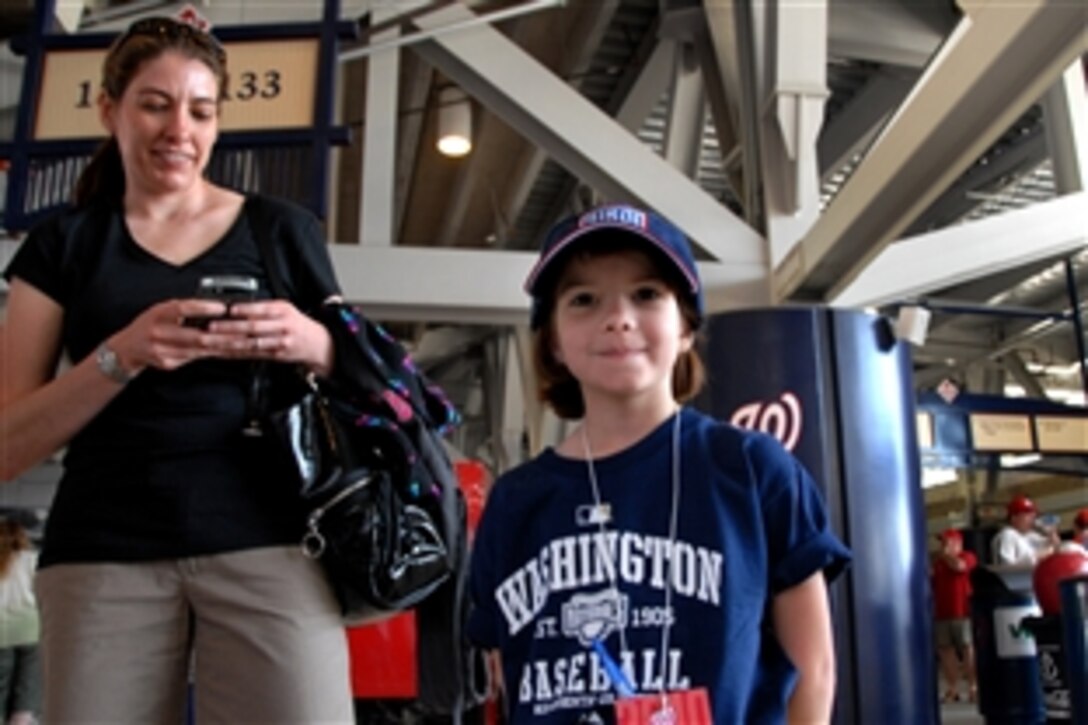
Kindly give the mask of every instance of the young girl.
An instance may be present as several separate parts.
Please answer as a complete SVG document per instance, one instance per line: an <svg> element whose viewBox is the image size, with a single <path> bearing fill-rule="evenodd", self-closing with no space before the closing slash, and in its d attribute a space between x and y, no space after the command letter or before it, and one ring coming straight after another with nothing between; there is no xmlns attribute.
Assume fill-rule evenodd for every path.
<svg viewBox="0 0 1088 725"><path fill-rule="evenodd" d="M541 397L562 417L582 421L565 441L500 477L490 494L473 553L471 638L499 655L510 722L678 722L689 723L821 722L830 719L835 667L825 580L841 571L850 554L830 530L821 496L806 471L772 438L724 424L683 405L697 393L705 377L694 343L703 315L701 284L686 236L660 216L632 207L612 204L560 222L549 234L525 286L533 301L531 322Z"/></svg>

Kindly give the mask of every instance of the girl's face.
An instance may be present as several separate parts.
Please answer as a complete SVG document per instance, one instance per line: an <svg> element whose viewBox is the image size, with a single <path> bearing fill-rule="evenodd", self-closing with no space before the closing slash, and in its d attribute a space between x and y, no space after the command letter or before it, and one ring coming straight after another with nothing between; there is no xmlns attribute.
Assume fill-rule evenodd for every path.
<svg viewBox="0 0 1088 725"><path fill-rule="evenodd" d="M595 399L638 401L670 407L674 404L672 389L673 370L678 356L691 348L694 336L683 320L678 302L672 290L654 270L651 260L645 253L630 250L588 258L576 257L569 262L558 281L552 321L556 346L552 353L580 383L588 410Z"/></svg>
<svg viewBox="0 0 1088 725"><path fill-rule="evenodd" d="M100 99L100 113L104 125L117 139L125 172L127 190L153 194L189 189L200 180L217 137L219 88L215 75L206 64L177 52L167 51L144 65L132 79L119 100L114 100L104 94Z"/></svg>

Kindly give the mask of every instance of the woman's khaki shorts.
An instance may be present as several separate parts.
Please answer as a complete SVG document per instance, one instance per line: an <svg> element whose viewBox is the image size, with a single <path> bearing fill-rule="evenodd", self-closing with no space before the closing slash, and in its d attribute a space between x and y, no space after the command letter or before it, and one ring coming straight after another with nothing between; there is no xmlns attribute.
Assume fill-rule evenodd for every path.
<svg viewBox="0 0 1088 725"><path fill-rule="evenodd" d="M211 556L145 563L51 565L37 573L36 588L42 615L42 653L45 677L43 722L60 723L184 723L191 666L194 719L202 725L217 723L353 723L346 637L336 604L322 570L295 547L272 547Z"/></svg>

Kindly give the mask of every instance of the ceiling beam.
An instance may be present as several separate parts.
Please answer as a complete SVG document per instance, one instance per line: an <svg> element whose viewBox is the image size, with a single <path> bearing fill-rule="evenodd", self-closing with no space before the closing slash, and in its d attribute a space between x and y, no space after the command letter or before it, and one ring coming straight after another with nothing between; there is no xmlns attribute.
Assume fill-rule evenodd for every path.
<svg viewBox="0 0 1088 725"><path fill-rule="evenodd" d="M961 22L893 119L812 229L773 271L774 299L830 300L836 297L894 240L1050 86L1073 59L1085 50L1084 9L1079 3L1024 0L1014 3L988 3Z"/></svg>
<svg viewBox="0 0 1088 725"><path fill-rule="evenodd" d="M998 362L1004 366L1014 379L1024 390L1028 397L1043 399L1048 399L1047 392L1039 379L1029 371L1018 351L1012 350L998 358Z"/></svg>
<svg viewBox="0 0 1088 725"><path fill-rule="evenodd" d="M1062 75L1058 82L1044 97L1042 104L1046 121L1047 140L1054 169L1056 187L1059 193L1088 190L1088 92L1085 87L1086 74L1088 66L1078 58ZM1088 19L1087 11L1084 19Z"/></svg>
<svg viewBox="0 0 1088 725"><path fill-rule="evenodd" d="M582 14L574 18L571 29L571 37L564 43L562 56L570 62L559 68L559 72L574 75L573 85L578 88L585 83L592 66L594 52L602 44L620 0L598 0L591 8L593 12L587 14L588 5L581 8ZM512 174L503 186L504 190L498 203L500 217L506 227L498 230L500 238L507 238L527 200L547 160L547 154L536 145L525 144ZM551 43L552 38L549 34L547 42ZM534 241L540 235L533 235Z"/></svg>
<svg viewBox="0 0 1088 725"><path fill-rule="evenodd" d="M701 143L705 124L706 108L706 97L703 79L692 43L676 42L671 90L667 107L664 146L664 157L688 177L694 179L698 172Z"/></svg>
<svg viewBox="0 0 1088 725"><path fill-rule="evenodd" d="M821 177L825 179L846 165L855 154L863 150L877 133L885 120L895 109L906 95L918 77L918 73L903 68L885 67L873 74L862 89L857 92L823 129L817 142L817 152Z"/></svg>
<svg viewBox="0 0 1088 725"><path fill-rule="evenodd" d="M934 51L946 37L954 22L953 11L946 9L954 3L922 0L867 0L860 2L849 0L834 0L829 3L829 54L834 57L845 57L879 63L922 68L931 58Z"/></svg>
<svg viewBox="0 0 1088 725"><path fill-rule="evenodd" d="M820 214L820 189L816 145L824 115L824 104L827 97L827 0L809 0L805 3L778 0L764 5L762 21L764 45L762 56L765 67L758 106L750 111L758 114L763 201L769 250L772 268L785 258L812 226Z"/></svg>
<svg viewBox="0 0 1088 725"><path fill-rule="evenodd" d="M764 242L760 235L621 126L494 28L479 25L462 31L441 33L412 47L425 58L575 175L613 199L638 201L669 218L712 258L753 269L766 269ZM460 4L451 4L412 20L422 30L435 30L473 17L472 12Z"/></svg>
<svg viewBox="0 0 1088 725"><path fill-rule="evenodd" d="M987 154L986 163L976 164L955 181L938 200L910 225L907 234L911 236L953 224L991 196L1000 198L1007 188L1014 185L1020 178L1036 169L1047 157L1047 146L1046 137L1041 123L1037 123L1016 136L999 154Z"/></svg>
<svg viewBox="0 0 1088 725"><path fill-rule="evenodd" d="M633 133L640 128L668 89L674 73L678 41L670 38L662 38L655 43L646 60L631 83L614 116L618 123Z"/></svg>
<svg viewBox="0 0 1088 725"><path fill-rule="evenodd" d="M921 236L903 240L889 246L847 287L833 298L833 304L846 307L874 306L902 300L1041 260L1076 251L1088 243L1088 226L1084 223L1088 206L1088 191L1059 197L1021 209L946 228Z"/></svg>
<svg viewBox="0 0 1088 725"><path fill-rule="evenodd" d="M367 66L365 121L363 125L363 176L359 202L362 210L359 221L359 238L362 244L388 246L393 244L395 237L395 176L397 161L395 157L399 108L400 51L394 48L376 52L369 56ZM394 39L399 36L399 28L394 26L377 33L374 40L380 42Z"/></svg>
<svg viewBox="0 0 1088 725"><path fill-rule="evenodd" d="M725 170L740 199L746 218L757 228L762 227L763 217L760 195L760 137L757 113L745 111L761 107L755 82L760 68L754 46L756 42L751 7L744 3L721 3L714 0L703 0L705 33L696 36L706 81L709 105L719 140ZM732 157L739 158L739 164L726 161Z"/></svg>
<svg viewBox="0 0 1088 725"><path fill-rule="evenodd" d="M528 321L529 301L521 286L538 256L533 252L524 252L405 246L371 247L349 244L331 244L328 248L345 298L359 305L373 318L385 321L445 322L463 324L524 324ZM735 307L765 305L768 301L765 273L743 265L700 262L699 269L705 289L708 311L714 312ZM0 243L0 258L9 251Z"/></svg>

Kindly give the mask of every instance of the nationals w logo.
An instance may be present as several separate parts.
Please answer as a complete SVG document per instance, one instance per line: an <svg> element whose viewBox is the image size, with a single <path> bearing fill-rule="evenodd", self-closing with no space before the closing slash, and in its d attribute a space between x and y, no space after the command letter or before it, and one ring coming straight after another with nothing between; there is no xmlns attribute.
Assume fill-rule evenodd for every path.
<svg viewBox="0 0 1088 725"><path fill-rule="evenodd" d="M731 416L730 422L738 427L767 433L778 439L787 450L792 452L800 437L803 429L803 416L800 400L791 392L784 392L778 399L769 402L759 401L748 403L738 408Z"/></svg>

